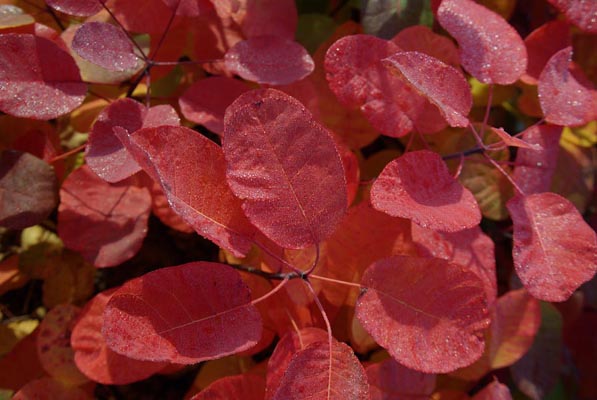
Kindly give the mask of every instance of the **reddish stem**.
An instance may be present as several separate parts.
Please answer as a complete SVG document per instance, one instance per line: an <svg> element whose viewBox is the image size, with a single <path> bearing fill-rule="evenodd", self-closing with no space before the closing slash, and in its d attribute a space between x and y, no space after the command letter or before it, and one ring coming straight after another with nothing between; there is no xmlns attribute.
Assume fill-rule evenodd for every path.
<svg viewBox="0 0 597 400"><path fill-rule="evenodd" d="M84 150L87 144L84 144L61 154L53 158L49 161L50 164L62 159L69 157L69 156L77 153L80 151Z"/></svg>

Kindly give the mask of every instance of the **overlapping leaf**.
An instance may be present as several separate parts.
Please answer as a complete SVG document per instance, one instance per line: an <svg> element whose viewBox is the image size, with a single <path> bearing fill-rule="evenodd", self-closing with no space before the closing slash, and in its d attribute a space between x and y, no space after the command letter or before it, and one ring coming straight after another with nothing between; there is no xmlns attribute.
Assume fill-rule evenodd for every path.
<svg viewBox="0 0 597 400"><path fill-rule="evenodd" d="M572 203L557 194L547 192L522 196L517 196L508 202L507 207L511 214L514 226L513 249L514 266L519 277L529 292L536 298L547 301L564 301L583 283L592 278L597 270L597 236L592 228L588 226Z"/></svg>
<svg viewBox="0 0 597 400"><path fill-rule="evenodd" d="M424 258L404 256L396 256L377 261L368 268L362 280L363 293L356 304L356 314L360 322L376 341L389 352L391 356L401 364L421 372L434 373L448 372L470 364L480 357L484 349L483 331L489 324L487 302L482 282L478 276L467 268L436 258Z"/></svg>
<svg viewBox="0 0 597 400"><path fill-rule="evenodd" d="M121 128L115 128L115 132L135 159L155 181L160 183L171 207L200 234L208 238L237 256L244 256L249 251L255 230L244 215L241 209L239 200L233 194L226 182L224 156L220 147L202 135L185 127L163 126L155 128L145 128L137 131L131 135ZM181 161L177 163L172 162L173 157Z"/></svg>
<svg viewBox="0 0 597 400"><path fill-rule="evenodd" d="M163 268L129 281L114 293L107 305L104 314L103 332L107 345L116 352L131 358L153 361L166 361L183 364L191 364L206 360L218 358L245 350L255 345L259 340L262 330L260 314L251 303L250 292L236 271L227 265L205 262L195 262L173 267Z"/></svg>
<svg viewBox="0 0 597 400"><path fill-rule="evenodd" d="M505 21L501 16L481 5L471 0L443 0L438 10L437 17L440 24L445 29L457 40L460 47L460 57L462 65L468 72L481 82L507 85L515 82L525 72L527 65L527 52L523 41L514 28Z"/></svg>
<svg viewBox="0 0 597 400"><path fill-rule="evenodd" d="M546 23L533 31L524 40L528 53L528 64L526 72L521 78L525 83L532 84L537 84L540 75L548 60L558 51L572 45L572 40L570 30L570 26L567 22L559 20L555 20Z"/></svg>
<svg viewBox="0 0 597 400"><path fill-rule="evenodd" d="M415 51L423 53L436 58L449 65L455 68L460 68L460 60L456 46L448 37L433 32L429 27L422 25L414 25L400 31L391 41L398 45L404 51Z"/></svg>
<svg viewBox="0 0 597 400"><path fill-rule="evenodd" d="M371 364L365 368L370 386L371 396L371 400L417 400L430 397L435 387L436 377L434 374L427 374L407 368L390 358L379 363Z"/></svg>
<svg viewBox="0 0 597 400"><path fill-rule="evenodd" d="M140 58L135 54L133 44L129 38L122 29L117 26L111 24L100 22L88 22L79 27L76 32L72 43L72 47L75 52L84 59L109 70L114 71L123 71L137 67Z"/></svg>
<svg viewBox="0 0 597 400"><path fill-rule="evenodd" d="M494 380L480 391L473 396L472 400L512 400L512 396L508 387L496 380Z"/></svg>
<svg viewBox="0 0 597 400"><path fill-rule="evenodd" d="M20 117L46 120L55 118L68 113L80 105L83 101L87 91L87 87L81 80L78 68L73 59L68 53L53 42L41 37L25 34L8 34L0 36L0 110L8 114Z"/></svg>
<svg viewBox="0 0 597 400"><path fill-rule="evenodd" d="M47 4L54 9L67 14L78 16L90 16L95 14L102 10L102 3L106 0L46 0Z"/></svg>
<svg viewBox="0 0 597 400"><path fill-rule="evenodd" d="M53 379L47 377L43 377L29 382L18 391L12 398L14 400L27 400L39 398L58 398L64 400L93 400L92 396L84 390L78 387L63 384Z"/></svg>
<svg viewBox="0 0 597 400"><path fill-rule="evenodd" d="M403 136L415 128L421 132L430 133L435 132L445 127L445 122L436 107L420 96L400 79L392 75L380 61L402 50L393 43L369 35L351 35L343 38L335 42L326 53L325 60L326 75L330 88L342 103L347 107L360 108L371 124L383 134L395 137Z"/></svg>
<svg viewBox="0 0 597 400"><path fill-rule="evenodd" d="M262 400L265 392L265 381L261 376L248 373L240 375L224 377L214 382L202 391L191 398L191 400L222 400L235 399L256 400Z"/></svg>
<svg viewBox="0 0 597 400"><path fill-rule="evenodd" d="M547 0L553 5L566 15L567 19L582 29L588 32L597 33L597 21L595 17L597 13L597 4L591 0Z"/></svg>
<svg viewBox="0 0 597 400"><path fill-rule="evenodd" d="M312 59L304 47L294 41L278 36L267 35L249 38L236 44L226 53L225 58L226 67L232 72L247 80L269 85L285 85L299 80L310 74L315 67Z"/></svg>
<svg viewBox="0 0 597 400"><path fill-rule="evenodd" d="M52 167L38 158L28 153L24 153L17 151L8 150L0 152L0 226L16 229L22 229L36 224L44 220L57 205L57 181Z"/></svg>
<svg viewBox="0 0 597 400"><path fill-rule="evenodd" d="M397 217L407 218L424 227L435 230L451 232L467 229L479 224L482 216L474 196L451 176L445 164L437 153L425 150L406 153L387 165L374 183L371 190L371 204L378 210Z"/></svg>
<svg viewBox="0 0 597 400"><path fill-rule="evenodd" d="M94 174L86 165L69 174L60 191L61 202L58 211L58 234L68 248L80 252L86 259L97 267L108 267L118 265L134 256L140 248L147 231L147 225L151 204L151 197L148 190L126 184L109 184Z"/></svg>
<svg viewBox="0 0 597 400"><path fill-rule="evenodd" d="M461 72L437 59L420 52L399 52L383 60L382 63L432 103L436 105L450 126L466 127L469 123L467 116L472 106L472 98L469 85Z"/></svg>
<svg viewBox="0 0 597 400"><path fill-rule="evenodd" d="M227 178L233 192L243 200L243 209L248 218L267 236L280 246L290 248L303 248L320 242L331 234L345 212L347 204L347 193L342 161L332 138L327 130L317 123L301 103L284 93L271 89L251 91L238 98L226 111L223 147L228 165Z"/></svg>
<svg viewBox="0 0 597 400"><path fill-rule="evenodd" d="M583 125L597 117L597 93L580 69L571 70L572 48L567 47L552 55L539 77L538 85L539 99L546 121L557 125L570 126Z"/></svg>
<svg viewBox="0 0 597 400"><path fill-rule="evenodd" d="M273 398L275 400L296 400L308 398L315 400L358 400L369 398L369 389L365 372L363 368L350 347L333 339L331 350L327 340L313 343L298 353L292 358L284 376Z"/></svg>
<svg viewBox="0 0 597 400"><path fill-rule="evenodd" d="M103 384L120 385L142 380L164 368L167 364L132 359L121 355L108 348L102 335L103 315L106 305L116 289L98 294L86 304L79 317L70 337L70 341L74 354L74 361L76 365L89 379Z"/></svg>

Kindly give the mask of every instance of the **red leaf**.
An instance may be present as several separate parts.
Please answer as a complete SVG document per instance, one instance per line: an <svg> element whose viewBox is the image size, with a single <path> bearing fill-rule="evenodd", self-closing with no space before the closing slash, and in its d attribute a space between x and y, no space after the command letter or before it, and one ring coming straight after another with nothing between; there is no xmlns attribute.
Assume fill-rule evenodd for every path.
<svg viewBox="0 0 597 400"><path fill-rule="evenodd" d="M386 166L373 185L371 191L371 202L375 209L397 217L407 218L424 227L435 230L453 232L473 227L479 224L481 220L481 213L478 205L472 193L451 176L444 162L438 154L427 150L406 153Z"/></svg>
<svg viewBox="0 0 597 400"><path fill-rule="evenodd" d="M327 340L314 343L308 346L293 357L273 399L278 400L296 400L309 398L315 400L360 400L369 398L369 389L365 372L351 348L344 344L333 340L331 350Z"/></svg>
<svg viewBox="0 0 597 400"><path fill-rule="evenodd" d="M117 126L125 129L129 132L133 132L141 128L147 112L146 108L140 102L127 98L114 101L101 112L93 126L88 139L85 158L90 169L103 179L109 182L118 182L138 172L141 168L113 132L112 129Z"/></svg>
<svg viewBox="0 0 597 400"><path fill-rule="evenodd" d="M279 388L283 378L293 356L300 351L304 350L309 345L316 342L327 341L328 337L327 332L318 328L309 327L297 331L293 330L287 332L279 341L267 364L266 400L271 399Z"/></svg>
<svg viewBox="0 0 597 400"><path fill-rule="evenodd" d="M516 157L516 165L513 175L513 179L522 190L527 194L539 193L549 191L553 175L555 171L560 147L559 144L562 128L560 127L548 125L534 125L522 133L521 138L526 142L540 146L540 150L532 149L518 149Z"/></svg>
<svg viewBox="0 0 597 400"><path fill-rule="evenodd" d="M325 57L326 78L332 91L345 106L354 108L359 107L371 124L383 134L395 137L403 136L415 128L421 132L428 133L435 132L445 127L445 122L436 107L420 96L400 79L389 73L380 61L402 50L391 42L367 35L351 35L336 41L328 50Z"/></svg>
<svg viewBox="0 0 597 400"><path fill-rule="evenodd" d="M0 110L10 115L27 118L47 120L69 113L83 102L88 88L81 80L78 68L70 54L48 39L25 34L5 34L0 37Z"/></svg>
<svg viewBox="0 0 597 400"><path fill-rule="evenodd" d="M93 15L97 13L103 9L102 3L106 0L46 0L46 4L56 10L70 15L81 16L89 16Z"/></svg>
<svg viewBox="0 0 597 400"><path fill-rule="evenodd" d="M30 381L44 376L45 372L39 361L39 357L37 353L37 342L39 334L39 327L29 335L18 342L8 354L3 355L0 359L0 370L2 370L2 374L0 374L0 387L17 391L24 386Z"/></svg>
<svg viewBox="0 0 597 400"><path fill-rule="evenodd" d="M497 296L497 285L494 243L491 238L483 233L480 227L476 227L452 233L439 232L424 228L414 224L412 228L412 237L417 247L419 254L423 256L441 258L458 265L464 266L476 273L483 282L489 306L493 303Z"/></svg>
<svg viewBox="0 0 597 400"><path fill-rule="evenodd" d="M278 85L285 85L302 79L314 71L314 62L304 47L296 42L277 36L258 36L239 42L227 51L225 58L226 67L232 72L247 80L263 84Z"/></svg>
<svg viewBox="0 0 597 400"><path fill-rule="evenodd" d="M325 128L315 121L310 113L299 101L277 90L267 89L251 91L241 96L226 111L223 147L228 165L227 178L233 192L243 200L243 210L252 223L277 244L286 248L303 248L320 242L331 234L346 211L347 203L347 192L343 164L333 139Z"/></svg>
<svg viewBox="0 0 597 400"><path fill-rule="evenodd" d="M241 24L242 31L247 38L269 35L292 40L294 39L298 21L298 16L296 4L295 0L245 0L246 6L246 12Z"/></svg>
<svg viewBox="0 0 597 400"><path fill-rule="evenodd" d="M100 22L88 22L81 25L76 32L72 42L72 48L79 56L92 63L112 71L123 71L136 68L140 60L134 52L133 44L129 38L121 28L111 24Z"/></svg>
<svg viewBox="0 0 597 400"><path fill-rule="evenodd" d="M79 252L91 263L98 267L108 267L118 265L134 256L140 248L147 232L147 225L151 204L151 197L147 189L123 184L110 184L97 177L88 167L84 166L69 175L60 191L61 202L58 211L58 234L67 247Z"/></svg>
<svg viewBox="0 0 597 400"><path fill-rule="evenodd" d="M460 47L460 57L462 65L468 72L481 82L506 85L514 83L525 72L527 65L527 52L523 41L515 29L511 26L499 15L485 7L470 0L443 0L438 10L437 17L440 24L445 29L456 39Z"/></svg>
<svg viewBox="0 0 597 400"><path fill-rule="evenodd" d="M574 205L564 198L554 193L548 192L515 197L506 204L512 218L514 227L513 246L514 266L519 277L529 292L536 298L547 301L565 301L583 283L591 279L597 270L597 236L591 227L587 225Z"/></svg>
<svg viewBox="0 0 597 400"><path fill-rule="evenodd" d="M261 336L262 327L259 312L251 303L250 292L238 273L227 265L205 262L195 262L178 266L159 269L127 282L112 296L105 309L103 332L107 345L113 350L125 356L141 360L162 361L184 364L191 364L213 359L240 352L254 346Z"/></svg>
<svg viewBox="0 0 597 400"><path fill-rule="evenodd" d="M404 51L415 51L423 53L436 58L449 65L456 68L460 68L460 61L457 48L453 42L448 38L433 32L431 29L423 25L413 25L400 31L391 41L398 45Z"/></svg>
<svg viewBox="0 0 597 400"><path fill-rule="evenodd" d="M263 377L248 373L243 375L229 376L219 379L211 384L199 393L193 396L190 400L228 400L232 399L255 400L263 400L265 391L265 382Z"/></svg>
<svg viewBox="0 0 597 400"><path fill-rule="evenodd" d="M467 116L472 106L472 97L469 84L461 72L437 59L423 53L415 52L399 52L383 60L382 63L414 89L432 103L436 105L450 126L467 127L469 123Z"/></svg>
<svg viewBox="0 0 597 400"><path fill-rule="evenodd" d="M92 400L93 397L77 386L64 385L57 381L50 378L41 378L29 382L14 395L13 400L53 399L70 400Z"/></svg>
<svg viewBox="0 0 597 400"><path fill-rule="evenodd" d="M52 167L45 162L30 154L11 150L5 150L0 153L0 225L12 229L23 229L41 222L50 214L57 204L57 181Z"/></svg>
<svg viewBox="0 0 597 400"><path fill-rule="evenodd" d="M496 380L494 380L480 391L473 396L472 400L512 400L512 397L510 391L506 385L502 384Z"/></svg>
<svg viewBox="0 0 597 400"><path fill-rule="evenodd" d="M115 128L115 132L138 162L155 181L160 183L171 207L199 233L239 257L246 255L250 248L255 229L244 216L240 206L240 202L232 193L226 182L224 156L220 147L202 135L185 127L163 126L142 129L129 136L122 128ZM179 163L173 163L172 159L178 159Z"/></svg>
<svg viewBox="0 0 597 400"><path fill-rule="evenodd" d="M194 17L201 16L213 11L213 6L210 0L162 0L170 9L178 15L189 17Z"/></svg>
<svg viewBox="0 0 597 400"><path fill-rule="evenodd" d="M490 130L497 135L506 146L519 147L517 148L531 149L536 151L541 150L541 146L537 144L529 143L525 141L512 136L506 132L503 128L490 127Z"/></svg>
<svg viewBox="0 0 597 400"><path fill-rule="evenodd" d="M396 361L418 371L432 373L445 373L470 364L481 356L484 347L483 332L489 323L487 305L482 282L478 276L467 268L436 258L422 258L406 256L396 256L375 262L366 270L361 283L364 291L356 305L356 315L363 326L380 345L385 348Z"/></svg>
<svg viewBox="0 0 597 400"><path fill-rule="evenodd" d="M572 22L583 30L588 32L597 33L597 20L595 16L597 15L597 4L592 0L547 0L553 5L566 15L567 19Z"/></svg>
<svg viewBox="0 0 597 400"><path fill-rule="evenodd" d="M118 20L124 27L127 31L159 34L163 34L169 19L172 13L163 0L112 0L110 8Z"/></svg>
<svg viewBox="0 0 597 400"><path fill-rule="evenodd" d="M529 84L536 85L541 72L550 58L558 51L572 45L572 39L570 31L570 26L567 22L559 20L555 20L546 23L533 31L524 40L528 53L529 58L526 73L522 75L521 80Z"/></svg>
<svg viewBox="0 0 597 400"><path fill-rule="evenodd" d="M170 206L167 198L161 187L160 183L153 180L147 186L150 190L152 197L152 213L159 218L161 222L170 227L179 231L187 233L194 232L194 229L181 218Z"/></svg>
<svg viewBox="0 0 597 400"><path fill-rule="evenodd" d="M572 47L568 47L559 51L552 56L539 76L538 89L540 105L546 121L557 125L570 126L583 125L597 117L597 93L580 69L571 70L570 65L572 57Z"/></svg>
<svg viewBox="0 0 597 400"><path fill-rule="evenodd" d="M226 108L238 97L249 90L249 86L238 80L225 77L209 77L197 81L185 91L179 99L179 103L181 111L185 118L193 122L203 125L211 131L220 135L223 133L223 121Z"/></svg>
<svg viewBox="0 0 597 400"><path fill-rule="evenodd" d="M436 376L432 374L427 374L412 370L403 366L391 358L378 363L369 365L366 369L371 392L371 400L419 400L425 398L430 398L435 386L436 380Z"/></svg>
<svg viewBox="0 0 597 400"><path fill-rule="evenodd" d="M103 317L104 310L115 289L100 293L90 300L81 312L78 320L72 331L70 342L74 352L74 360L77 366L89 379L103 384L114 385L126 384L145 379L164 368L167 364L136 360L122 356L108 348L102 335Z"/></svg>
<svg viewBox="0 0 597 400"><path fill-rule="evenodd" d="M70 345L70 337L72 330L73 324L80 311L78 307L68 304L63 304L55 307L48 312L41 323L37 344L38 355L42 366L46 372L55 379L66 385L77 386L88 382L87 377L82 374L74 363L74 352Z"/></svg>

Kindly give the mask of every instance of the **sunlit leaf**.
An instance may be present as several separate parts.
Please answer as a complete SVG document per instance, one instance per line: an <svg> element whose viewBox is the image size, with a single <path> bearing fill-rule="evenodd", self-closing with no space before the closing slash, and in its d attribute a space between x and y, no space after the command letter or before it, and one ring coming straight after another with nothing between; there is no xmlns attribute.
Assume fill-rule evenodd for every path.
<svg viewBox="0 0 597 400"><path fill-rule="evenodd" d="M427 150L406 153L386 166L373 185L371 191L371 204L378 210L393 216L410 219L421 226L431 229L452 232L470 228L479 224L481 217L479 207L472 193L451 176L444 162L438 154Z"/></svg>
<svg viewBox="0 0 597 400"><path fill-rule="evenodd" d="M458 41L462 66L477 79L484 83L492 83L505 85L513 83L525 72L527 65L527 52L523 41L514 28L510 25L499 15L483 6L478 4L471 0L443 0L438 10L437 17L440 24L445 29Z"/></svg>
<svg viewBox="0 0 597 400"><path fill-rule="evenodd" d="M375 262L366 270L361 283L364 292L356 304L356 314L363 326L382 347L386 348L395 360L414 370L430 373L448 372L470 364L481 356L484 346L483 332L489 323L486 297L482 282L478 276L467 268L436 258L425 258L402 256L396 256Z"/></svg>
<svg viewBox="0 0 597 400"><path fill-rule="evenodd" d="M584 220L572 203L556 194L547 192L522 196L517 196L508 202L507 206L511 214L514 226L513 249L514 266L519 277L529 292L536 298L548 301L565 301L583 283L591 279L597 270L597 234Z"/></svg>
<svg viewBox="0 0 597 400"><path fill-rule="evenodd" d="M347 195L343 164L334 141L327 130L313 119L308 110L297 100L279 91L268 89L252 91L243 95L228 108L226 113L223 146L228 166L227 178L233 192L243 200L243 209L248 218L267 236L280 246L291 248L301 248L318 243L331 234L345 212L347 205Z"/></svg>
<svg viewBox="0 0 597 400"><path fill-rule="evenodd" d="M110 298L104 313L103 333L108 347L118 353L134 359L153 361L167 361L182 364L192 364L233 354L247 349L255 345L261 336L262 327L259 312L251 303L250 292L236 271L227 265L205 262L195 262L178 266L159 269L127 282Z"/></svg>
<svg viewBox="0 0 597 400"><path fill-rule="evenodd" d="M40 37L24 34L7 34L0 36L0 110L13 116L45 120L53 119L70 112L82 103L87 91L87 86L81 80L78 68L70 55L50 40Z"/></svg>

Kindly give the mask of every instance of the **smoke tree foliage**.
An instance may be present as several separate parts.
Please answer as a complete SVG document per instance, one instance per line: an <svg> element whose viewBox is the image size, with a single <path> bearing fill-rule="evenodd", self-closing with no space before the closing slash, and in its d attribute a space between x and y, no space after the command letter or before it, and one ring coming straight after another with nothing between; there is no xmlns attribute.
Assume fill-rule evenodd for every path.
<svg viewBox="0 0 597 400"><path fill-rule="evenodd" d="M597 3L587 0L484 1L462 0L401 1L195 0L1 0L0 5L0 258L0 371L0 397L84 399L99 398L285 399L425 399L596 398L597 262L595 156L597 104L595 50Z"/></svg>

